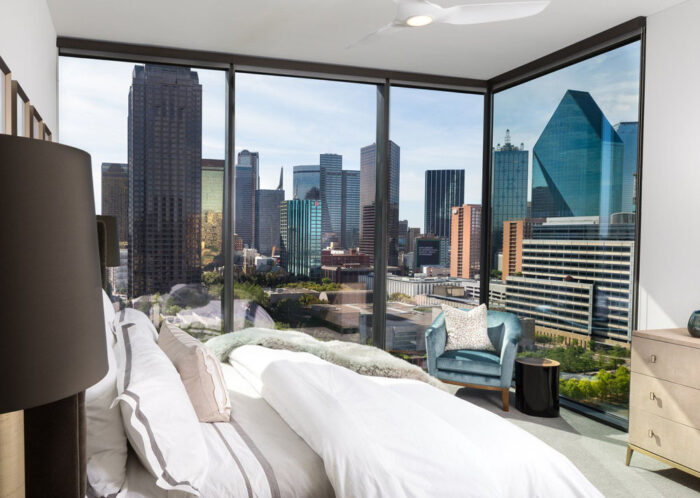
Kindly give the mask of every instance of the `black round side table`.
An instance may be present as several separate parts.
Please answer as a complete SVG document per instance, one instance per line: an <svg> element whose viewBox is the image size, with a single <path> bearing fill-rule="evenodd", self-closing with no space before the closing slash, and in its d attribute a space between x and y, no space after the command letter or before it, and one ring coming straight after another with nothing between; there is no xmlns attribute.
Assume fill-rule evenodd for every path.
<svg viewBox="0 0 700 498"><path fill-rule="evenodd" d="M560 362L544 358L517 358L515 363L516 385L516 408L525 414L543 417L557 417L559 413L559 378Z"/></svg>

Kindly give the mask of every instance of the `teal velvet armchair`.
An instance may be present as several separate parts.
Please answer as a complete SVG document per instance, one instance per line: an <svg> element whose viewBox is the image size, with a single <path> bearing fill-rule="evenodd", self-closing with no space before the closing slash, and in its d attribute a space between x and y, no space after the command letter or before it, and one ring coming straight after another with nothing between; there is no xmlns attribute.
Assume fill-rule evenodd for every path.
<svg viewBox="0 0 700 498"><path fill-rule="evenodd" d="M506 312L488 311L487 320L489 338L497 353L482 351L463 350L445 351L447 337L444 314L440 314L425 333L425 341L429 374L447 383L481 389L501 391L504 412L509 410L509 391L511 384L518 343L522 335L522 328L516 315Z"/></svg>

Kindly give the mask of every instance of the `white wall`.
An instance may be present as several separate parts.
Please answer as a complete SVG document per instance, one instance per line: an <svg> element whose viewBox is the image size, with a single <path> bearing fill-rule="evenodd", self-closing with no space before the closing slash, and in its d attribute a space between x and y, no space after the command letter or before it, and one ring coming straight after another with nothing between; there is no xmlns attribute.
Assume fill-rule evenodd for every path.
<svg viewBox="0 0 700 498"><path fill-rule="evenodd" d="M700 308L700 30L697 25L700 18L700 0L688 0L683 3L648 18L646 62L646 82L644 134L639 310L638 328L685 327L692 311Z"/></svg>
<svg viewBox="0 0 700 498"><path fill-rule="evenodd" d="M11 69L13 78L18 81L29 97L31 102L36 108L53 133L56 141L58 132L57 107L57 62L56 33L50 15L46 0L0 0L0 55Z"/></svg>

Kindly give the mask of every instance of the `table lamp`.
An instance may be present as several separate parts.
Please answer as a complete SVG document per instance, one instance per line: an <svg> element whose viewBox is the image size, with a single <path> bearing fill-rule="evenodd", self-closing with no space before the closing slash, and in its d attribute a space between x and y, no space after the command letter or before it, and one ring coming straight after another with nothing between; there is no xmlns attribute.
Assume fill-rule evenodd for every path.
<svg viewBox="0 0 700 498"><path fill-rule="evenodd" d="M90 156L81 150L49 142L0 134L0 233L3 239L0 261L0 496L39 496L75 496L84 495L85 460L79 456L84 453L84 390L99 381L107 372L107 356L104 326L100 268ZM60 486L48 492L49 486Z"/></svg>

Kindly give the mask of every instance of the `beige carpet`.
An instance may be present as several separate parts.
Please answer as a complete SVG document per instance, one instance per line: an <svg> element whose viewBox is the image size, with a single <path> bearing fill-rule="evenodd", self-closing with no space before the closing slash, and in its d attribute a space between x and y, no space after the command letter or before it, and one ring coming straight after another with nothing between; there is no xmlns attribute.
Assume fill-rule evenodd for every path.
<svg viewBox="0 0 700 498"><path fill-rule="evenodd" d="M607 497L630 497L641 498L662 497L666 498L696 497L700 496L700 479L696 478L639 453L634 453L630 467L625 466L627 434L568 410L561 409L559 418L550 419L528 416L515 409L515 394L511 393L511 408L508 413L501 410L500 393L465 389L459 389L457 396L502 416L539 438L569 458L598 489Z"/></svg>

